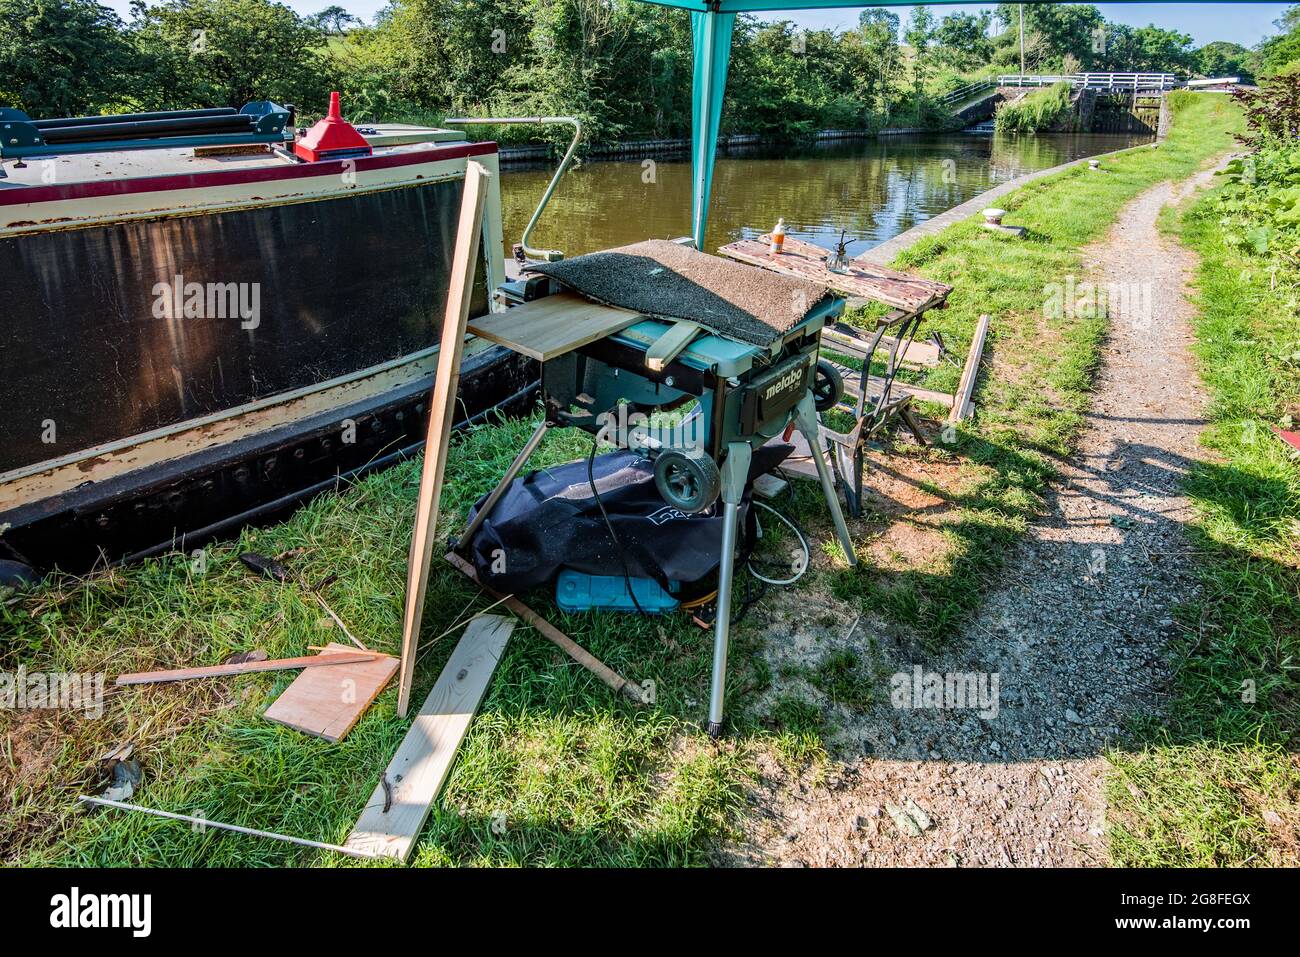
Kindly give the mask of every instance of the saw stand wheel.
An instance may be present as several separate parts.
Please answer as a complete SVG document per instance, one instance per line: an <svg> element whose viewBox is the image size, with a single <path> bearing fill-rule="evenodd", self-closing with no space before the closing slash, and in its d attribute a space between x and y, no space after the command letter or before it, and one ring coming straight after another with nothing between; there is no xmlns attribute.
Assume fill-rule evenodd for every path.
<svg viewBox="0 0 1300 957"><path fill-rule="evenodd" d="M656 487L662 498L670 505L687 514L694 514L709 508L721 494L721 474L714 460L706 455L692 455L676 449L671 449L660 453L655 460L654 472Z"/></svg>

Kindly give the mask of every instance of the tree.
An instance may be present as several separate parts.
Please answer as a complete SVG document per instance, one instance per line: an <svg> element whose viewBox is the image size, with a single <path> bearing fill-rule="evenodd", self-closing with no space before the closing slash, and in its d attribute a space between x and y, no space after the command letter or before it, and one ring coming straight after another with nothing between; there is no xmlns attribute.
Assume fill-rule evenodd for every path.
<svg viewBox="0 0 1300 957"><path fill-rule="evenodd" d="M989 63L992 45L988 37L988 32L992 19L988 10L977 14L961 13L951 14L943 17L935 34L941 58L957 69L969 69Z"/></svg>
<svg viewBox="0 0 1300 957"><path fill-rule="evenodd" d="M35 118L83 115L107 106L129 102L135 87L135 55L121 33L122 23L115 13L93 0L0 0L0 106L19 108Z"/></svg>
<svg viewBox="0 0 1300 957"><path fill-rule="evenodd" d="M1245 46L1227 41L1214 41L1200 48L1194 52L1195 71L1207 78L1216 78L1237 76L1248 82L1253 78L1253 63L1254 55Z"/></svg>
<svg viewBox="0 0 1300 957"><path fill-rule="evenodd" d="M153 105L162 108L197 108L221 105L239 107L253 100L292 102L310 112L324 112L331 81L320 53L326 39L322 30L284 5L270 0L169 0L152 7L137 6L132 30L138 49L151 65Z"/></svg>
<svg viewBox="0 0 1300 957"><path fill-rule="evenodd" d="M922 108L925 92L924 87L929 74L931 53L930 48L935 32L935 19L927 7L918 5L913 8L904 36L904 41L912 47L912 64L914 95L918 111Z"/></svg>
<svg viewBox="0 0 1300 957"><path fill-rule="evenodd" d="M1105 45L1107 24L1097 7L1087 4L1029 3L1023 4L999 3L994 15L1004 27L1003 39L999 46L1004 55L1009 45L1018 61L1018 43L1019 19L1023 10L1028 68L1033 63L1029 53L1031 45L1041 66L1058 69L1066 54L1073 54L1088 70L1101 55Z"/></svg>
<svg viewBox="0 0 1300 957"><path fill-rule="evenodd" d="M1257 49L1260 76L1271 77L1294 72L1300 69L1300 4L1287 9L1274 25L1283 32L1262 42Z"/></svg>
<svg viewBox="0 0 1300 957"><path fill-rule="evenodd" d="M350 26L358 26L362 24L361 19L351 14L341 6L332 5L309 18L311 22L326 32L340 35L345 33Z"/></svg>
<svg viewBox="0 0 1300 957"><path fill-rule="evenodd" d="M723 120L732 128L787 139L799 138L825 126L861 126L865 120L865 105L846 93L852 86L839 43L830 31L805 31L788 21L760 24L748 18L739 25L731 75L744 80L730 84Z"/></svg>
<svg viewBox="0 0 1300 957"><path fill-rule="evenodd" d="M1195 59L1190 49L1192 36L1175 31L1150 25L1133 30L1132 61L1129 68L1136 72L1190 72L1194 67Z"/></svg>
<svg viewBox="0 0 1300 957"><path fill-rule="evenodd" d="M885 8L869 8L860 13L858 31L867 60L875 65L875 82L866 86L864 102L871 103L870 94L874 92L877 102L877 109L883 114L884 122L888 123L890 114L891 88L900 61L898 45L900 20L897 14Z"/></svg>

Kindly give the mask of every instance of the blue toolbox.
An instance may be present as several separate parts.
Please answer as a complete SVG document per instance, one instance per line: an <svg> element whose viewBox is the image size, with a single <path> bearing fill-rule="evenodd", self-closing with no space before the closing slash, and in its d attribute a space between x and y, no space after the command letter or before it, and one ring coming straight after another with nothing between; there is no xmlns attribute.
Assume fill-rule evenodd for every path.
<svg viewBox="0 0 1300 957"><path fill-rule="evenodd" d="M557 576L556 603L565 612L583 612L597 610L631 612L639 610L649 614L662 614L676 610L680 603L673 593L681 586L675 582L669 582L670 591L665 591L661 585L652 579L589 575L566 568ZM630 580L632 588L631 594L627 586Z"/></svg>

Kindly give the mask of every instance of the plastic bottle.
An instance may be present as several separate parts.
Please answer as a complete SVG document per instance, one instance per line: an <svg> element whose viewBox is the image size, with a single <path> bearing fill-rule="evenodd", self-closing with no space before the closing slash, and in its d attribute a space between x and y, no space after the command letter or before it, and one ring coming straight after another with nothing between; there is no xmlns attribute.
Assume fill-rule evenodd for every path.
<svg viewBox="0 0 1300 957"><path fill-rule="evenodd" d="M783 218L779 218L777 223L770 235L770 253L777 256L783 252L783 245L785 237L786 224Z"/></svg>

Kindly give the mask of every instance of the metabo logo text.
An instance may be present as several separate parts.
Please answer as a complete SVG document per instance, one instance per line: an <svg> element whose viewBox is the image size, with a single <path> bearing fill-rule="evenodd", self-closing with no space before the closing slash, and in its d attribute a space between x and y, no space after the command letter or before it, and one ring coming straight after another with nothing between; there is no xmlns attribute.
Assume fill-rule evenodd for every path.
<svg viewBox="0 0 1300 957"><path fill-rule="evenodd" d="M773 398L802 381L804 373L803 368L796 368L785 374L765 389L763 396L765 400Z"/></svg>

